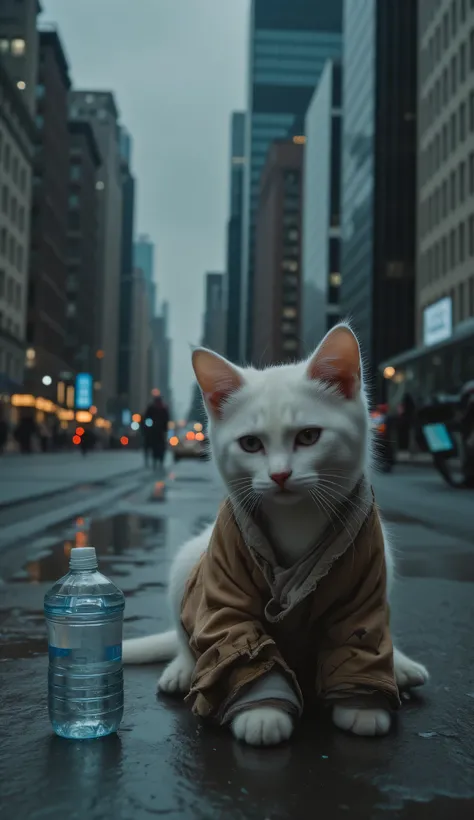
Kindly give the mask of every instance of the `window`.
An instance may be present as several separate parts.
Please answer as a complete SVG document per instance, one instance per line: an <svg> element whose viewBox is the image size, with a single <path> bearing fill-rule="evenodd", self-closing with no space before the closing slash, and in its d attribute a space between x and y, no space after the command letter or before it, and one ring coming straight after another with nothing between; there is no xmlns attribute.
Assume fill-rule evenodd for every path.
<svg viewBox="0 0 474 820"><path fill-rule="evenodd" d="M11 264L15 264L15 242L14 238L10 235L9 244L9 259L11 263Z"/></svg>
<svg viewBox="0 0 474 820"><path fill-rule="evenodd" d="M17 216L17 202L15 198L16 197L11 197L10 204L10 213L13 224L16 224Z"/></svg>
<svg viewBox="0 0 474 820"><path fill-rule="evenodd" d="M283 317L288 319L292 319L297 317L297 312L296 308L292 307L285 307L283 310Z"/></svg>
<svg viewBox="0 0 474 820"><path fill-rule="evenodd" d="M9 40L1 37L0 42L0 54L5 54L9 52Z"/></svg>
<svg viewBox="0 0 474 820"><path fill-rule="evenodd" d="M474 131L474 91L471 91L469 98L469 129L472 134Z"/></svg>
<svg viewBox="0 0 474 820"><path fill-rule="evenodd" d="M458 227L458 259L460 264L464 263L465 257L465 231L464 222L461 222Z"/></svg>
<svg viewBox="0 0 474 820"><path fill-rule="evenodd" d="M38 129L42 129L42 128L44 124L44 117L40 114L39 113L36 117L36 124Z"/></svg>
<svg viewBox="0 0 474 820"><path fill-rule="evenodd" d="M466 106L465 102L461 102L459 109L459 138L460 142L464 141L466 137Z"/></svg>
<svg viewBox="0 0 474 820"><path fill-rule="evenodd" d="M451 139L451 151L456 150L457 142L457 120L456 115L454 112L451 117L450 125Z"/></svg>
<svg viewBox="0 0 474 820"><path fill-rule="evenodd" d="M298 263L292 260L284 259L282 263L282 269L285 271L293 272L297 272L298 270Z"/></svg>
<svg viewBox="0 0 474 820"><path fill-rule="evenodd" d="M70 208L77 208L79 205L79 197L75 194L70 194L68 198L68 204Z"/></svg>
<svg viewBox="0 0 474 820"><path fill-rule="evenodd" d="M9 207L9 192L7 186L4 185L2 189L2 210L5 215L9 214L8 213Z"/></svg>
<svg viewBox="0 0 474 820"><path fill-rule="evenodd" d="M460 204L464 202L466 194L466 169L465 162L461 162L458 168L458 186L459 198Z"/></svg>
<svg viewBox="0 0 474 820"><path fill-rule="evenodd" d="M456 234L454 228L450 234L450 268L452 269L457 265L456 258Z"/></svg>
<svg viewBox="0 0 474 820"><path fill-rule="evenodd" d="M472 258L474 255L474 215L471 215L469 219L469 235L468 239L469 245L469 254Z"/></svg>
<svg viewBox="0 0 474 820"><path fill-rule="evenodd" d="M452 0L451 5L451 36L455 38L457 31L457 0Z"/></svg>
<svg viewBox="0 0 474 820"><path fill-rule="evenodd" d="M7 251L7 232L5 228L2 228L0 232L0 252L4 255L6 255Z"/></svg>
<svg viewBox="0 0 474 820"><path fill-rule="evenodd" d="M467 61L466 56L466 45L467 44L463 43L460 48L459 55L459 79L461 84L465 82L466 76L466 65Z"/></svg>
<svg viewBox="0 0 474 820"><path fill-rule="evenodd" d="M44 97L45 93L45 88L44 84L37 84L36 89L36 97L37 99L41 99Z"/></svg>
<svg viewBox="0 0 474 820"><path fill-rule="evenodd" d="M12 278L8 277L7 279L6 298L8 304L12 304L13 302L13 282Z"/></svg>
<svg viewBox="0 0 474 820"><path fill-rule="evenodd" d="M454 171L452 171L450 177L450 208L455 210L456 204L456 175Z"/></svg>
<svg viewBox="0 0 474 820"><path fill-rule="evenodd" d="M470 195L474 195L474 152L471 152L469 156L469 191Z"/></svg>
<svg viewBox="0 0 474 820"><path fill-rule="evenodd" d="M469 40L470 42L469 48L470 52L469 63L470 61L470 71L474 71L474 27L473 27L470 32Z"/></svg>
<svg viewBox="0 0 474 820"><path fill-rule="evenodd" d="M2 269L0 269L0 298L3 298L5 293L5 271Z"/></svg>
<svg viewBox="0 0 474 820"><path fill-rule="evenodd" d="M23 268L23 248L19 245L17 245L17 251L16 266L18 270L18 271L22 272Z"/></svg>
<svg viewBox="0 0 474 820"><path fill-rule="evenodd" d="M20 181L19 183L20 189L23 193L24 192L26 188L26 172L24 168L23 167L20 171Z"/></svg>
<svg viewBox="0 0 474 820"><path fill-rule="evenodd" d="M338 272L333 272L329 274L329 281L330 287L340 287L342 280L341 274Z"/></svg>
<svg viewBox="0 0 474 820"><path fill-rule="evenodd" d="M448 126L446 123L443 127L442 136L442 158L444 162L447 159L448 153Z"/></svg>
<svg viewBox="0 0 474 820"><path fill-rule="evenodd" d="M450 72L451 74L451 94L455 94L457 90L457 55L454 55L451 60Z"/></svg>
<svg viewBox="0 0 474 820"><path fill-rule="evenodd" d="M298 346L297 340L295 339L284 339L283 344L283 350L286 351L296 351Z"/></svg>
<svg viewBox="0 0 474 820"><path fill-rule="evenodd" d="M70 166L70 178L72 181L76 181L80 180L81 176L81 168L80 164L75 163Z"/></svg>
<svg viewBox="0 0 474 820"><path fill-rule="evenodd" d="M443 49L446 50L449 45L449 21L448 12L446 12L443 17L442 26L443 24Z"/></svg>
<svg viewBox="0 0 474 820"><path fill-rule="evenodd" d="M25 210L23 206L20 206L18 212L18 226L21 232L24 230L25 218Z"/></svg>
<svg viewBox="0 0 474 820"><path fill-rule="evenodd" d="M23 56L26 49L26 45L25 40L20 38L16 38L11 41L11 52L13 56Z"/></svg>
<svg viewBox="0 0 474 820"><path fill-rule="evenodd" d="M281 327L282 332L283 334L287 334L294 335L296 331L296 327L294 322L285 321L287 322L282 322Z"/></svg>
<svg viewBox="0 0 474 820"><path fill-rule="evenodd" d="M445 275L447 271L447 238L443 237L441 244L441 271L442 275Z"/></svg>
<svg viewBox="0 0 474 820"><path fill-rule="evenodd" d="M21 308L21 287L18 283L15 286L15 308L18 310L22 309Z"/></svg>
<svg viewBox="0 0 474 820"><path fill-rule="evenodd" d="M12 175L13 181L16 185L17 184L18 178L18 160L16 156L13 158L12 167Z"/></svg>
<svg viewBox="0 0 474 820"><path fill-rule="evenodd" d="M465 23L467 14L467 0L460 0L459 5L459 16L460 24L461 24Z"/></svg>
<svg viewBox="0 0 474 820"><path fill-rule="evenodd" d="M442 84L442 92L443 104L447 106L449 94L449 81L448 70L449 69L445 68L443 73Z"/></svg>

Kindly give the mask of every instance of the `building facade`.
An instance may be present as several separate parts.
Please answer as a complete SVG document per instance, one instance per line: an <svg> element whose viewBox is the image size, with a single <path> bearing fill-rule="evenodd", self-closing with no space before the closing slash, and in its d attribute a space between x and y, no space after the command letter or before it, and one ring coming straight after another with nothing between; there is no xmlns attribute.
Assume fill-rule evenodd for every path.
<svg viewBox="0 0 474 820"><path fill-rule="evenodd" d="M122 171L120 145L120 130L118 124L118 113L113 94L107 91L72 91L70 95L70 118L89 121L92 126L102 160L97 181L99 216L98 297L96 337L99 345L96 354L98 359L95 401L101 413L116 419L119 415L119 404L117 394L117 377L119 338L119 324L122 212Z"/></svg>
<svg viewBox="0 0 474 820"><path fill-rule="evenodd" d="M37 133L35 150L31 220L30 271L28 297L27 344L29 349L25 383L28 392L56 400L57 383L64 378L63 373L71 373L72 365L66 357L67 308L66 285L68 269L67 262L69 177L68 93L70 85L68 66L59 36L55 30L40 31L36 119Z"/></svg>
<svg viewBox="0 0 474 820"><path fill-rule="evenodd" d="M430 308L439 301L441 310L449 304L451 330L474 315L474 3L467 0L456 2L441 0L437 3L419 0L418 66L419 70L418 99L418 180L417 299L416 336L418 344L429 344L425 327L427 317L436 315Z"/></svg>
<svg viewBox="0 0 474 820"><path fill-rule="evenodd" d="M300 315L302 191L304 146L290 141L276 142L272 145L263 171L256 223L257 236L253 302L254 306L254 324L252 336L252 362L257 367L292 361L300 355L301 319Z"/></svg>
<svg viewBox="0 0 474 820"><path fill-rule="evenodd" d="M304 155L302 285L301 319L302 325L302 351L306 356L311 353L325 334L340 318L340 287L341 283L340 252L340 179L342 116L342 68L340 62L328 61L307 112L305 127L306 140Z"/></svg>
<svg viewBox="0 0 474 820"><path fill-rule="evenodd" d="M30 208L33 152L35 133L33 121L18 90L4 67L0 56L0 393L7 394L20 389L22 384L25 359L25 343L30 234Z"/></svg>
<svg viewBox="0 0 474 820"><path fill-rule="evenodd" d="M203 345L208 348L220 354L224 354L225 350L225 297L224 286L225 276L221 273L207 273L205 279L205 305L203 335Z"/></svg>
<svg viewBox="0 0 474 820"><path fill-rule="evenodd" d="M131 140L125 130L121 128L121 138L120 142L122 177L122 219L121 242L120 281L119 310L119 333L117 375L117 395L121 410L131 408L132 375L135 364L133 356L134 346L132 335L132 317L136 300L134 292L135 283L141 289L141 280L139 276L135 277L134 248L135 180L131 170ZM137 408L132 412L140 412Z"/></svg>
<svg viewBox="0 0 474 820"><path fill-rule="evenodd" d="M37 16L41 9L38 0L3 0L0 4L0 59L11 78L14 84L21 93L30 115L34 115L36 106L37 76L39 53L39 40L37 28Z"/></svg>
<svg viewBox="0 0 474 820"><path fill-rule="evenodd" d="M134 268L132 275L132 288L130 334L130 354L129 358L130 368L128 389L129 407L132 413L142 413L149 403L151 389L150 384L149 359L152 340L152 331L149 319L148 294L147 283L143 271L139 268Z"/></svg>
<svg viewBox="0 0 474 820"><path fill-rule="evenodd" d="M366 0L355 3L344 0L344 23L343 126L341 285L341 311L352 320L371 376L380 362L412 346L414 340L416 185L417 4L410 0L382 3Z"/></svg>
<svg viewBox="0 0 474 820"><path fill-rule="evenodd" d="M66 309L66 358L75 372L88 372L96 381L97 343L95 332L97 323L98 235L98 209L96 183L98 170L102 162L92 128L88 122L78 120L69 123L69 195L68 199Z"/></svg>
<svg viewBox="0 0 474 820"><path fill-rule="evenodd" d="M238 362L240 354L239 347L241 271L243 197L245 150L245 114L240 112L233 112L231 122L230 181L230 193L229 218L227 226L226 312L226 355L232 362Z"/></svg>
<svg viewBox="0 0 474 820"><path fill-rule="evenodd" d="M151 390L160 390L160 394L172 413L173 401L171 381L171 356L172 348L171 341L169 337L169 307L167 302L163 302L159 315L155 316L152 322L151 370Z"/></svg>
<svg viewBox="0 0 474 820"><path fill-rule="evenodd" d="M304 121L307 108L326 61L341 55L342 29L342 0L314 0L310 3L304 0L252 0L250 26L245 155L244 204L242 238L242 264L240 346L241 358L244 362L252 350L251 336L253 324L252 300L255 258L255 225L261 175L269 148L274 140L292 138L304 142Z"/></svg>

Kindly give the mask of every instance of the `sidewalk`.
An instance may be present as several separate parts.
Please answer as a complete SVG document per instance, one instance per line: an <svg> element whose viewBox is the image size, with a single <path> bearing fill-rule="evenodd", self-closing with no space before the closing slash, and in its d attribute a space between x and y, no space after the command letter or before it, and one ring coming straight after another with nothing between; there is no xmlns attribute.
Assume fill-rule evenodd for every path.
<svg viewBox="0 0 474 820"><path fill-rule="evenodd" d="M140 451L94 451L85 457L79 452L72 452L53 454L35 454L22 456L15 454L0 457L0 508L60 492L81 484L99 484L112 478L139 470L143 465L143 456Z"/></svg>

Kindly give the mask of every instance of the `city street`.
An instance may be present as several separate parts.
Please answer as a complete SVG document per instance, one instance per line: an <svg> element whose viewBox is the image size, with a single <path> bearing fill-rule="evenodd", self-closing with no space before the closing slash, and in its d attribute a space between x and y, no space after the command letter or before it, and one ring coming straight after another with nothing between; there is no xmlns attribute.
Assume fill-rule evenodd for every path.
<svg viewBox="0 0 474 820"><path fill-rule="evenodd" d="M12 456L10 478L2 463L2 492L0 514L0 722L3 737L0 746L0 814L16 820L103 819L128 820L159 816L197 820L298 820L302 818L377 820L386 816L408 820L444 820L449 814L465 820L474 816L474 506L472 493L450 490L430 467L403 465L375 480L376 495L394 540L399 576L392 606L393 629L402 648L427 665L433 677L424 691L406 698L391 735L382 739L357 739L335 730L320 713L306 716L291 742L277 749L257 750L241 746L225 731L199 724L182 702L155 696L158 666L126 668L125 717L118 735L96 741L68 742L53 736L47 716L47 648L42 606L44 593L67 569L67 553L74 540L78 515L89 519L90 543L97 548L100 569L122 588L126 596L125 637L136 636L167 628L166 579L171 558L182 541L212 519L223 493L211 462L183 462L168 469L163 497L152 473L143 469L139 453L94 454L88 462L75 453L57 459L33 457L29 472ZM49 494L38 499L40 486Z"/></svg>

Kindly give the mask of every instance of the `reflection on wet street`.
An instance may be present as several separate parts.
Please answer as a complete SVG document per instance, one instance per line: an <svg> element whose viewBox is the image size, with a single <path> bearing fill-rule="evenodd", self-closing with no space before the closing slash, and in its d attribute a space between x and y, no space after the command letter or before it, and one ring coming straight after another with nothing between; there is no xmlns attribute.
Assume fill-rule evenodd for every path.
<svg viewBox="0 0 474 820"><path fill-rule="evenodd" d="M163 497L157 502L153 477L108 507L71 518L0 555L1 594L0 605L0 722L8 727L6 740L0 744L0 773L7 818L63 820L65 815L96 820L167 816L192 820L291 820L314 817L382 820L386 815L404 820L444 820L449 815L472 820L474 801L474 742L471 728L474 709L473 631L474 607L474 539L463 535L474 515L467 500L440 492L434 509L425 490L418 490L417 474L407 473L377 479L376 492L388 520L398 564L399 579L392 604L393 628L403 648L427 664L433 677L426 691L406 697L389 737L374 740L356 739L334 729L323 708L306 715L291 742L273 750L253 750L234 741L228 731L197 721L182 700L155 696L158 666L125 669L126 703L124 720L118 736L91 742L66 742L52 736L46 710L46 639L42 607L44 592L67 570L70 548L88 543L95 545L101 570L123 589L126 597L125 636L156 632L169 627L166 583L169 566L178 545L212 521L223 493L209 464L183 464L164 479Z"/></svg>

